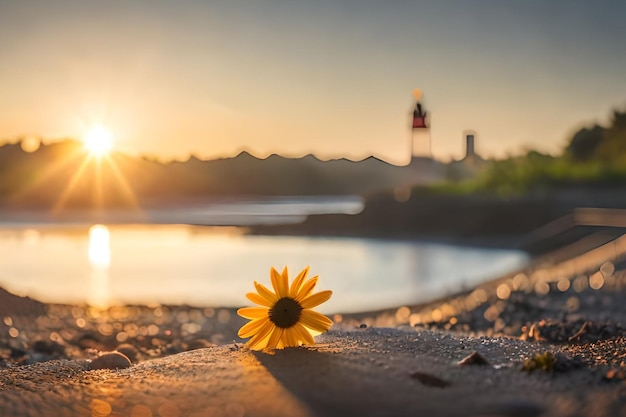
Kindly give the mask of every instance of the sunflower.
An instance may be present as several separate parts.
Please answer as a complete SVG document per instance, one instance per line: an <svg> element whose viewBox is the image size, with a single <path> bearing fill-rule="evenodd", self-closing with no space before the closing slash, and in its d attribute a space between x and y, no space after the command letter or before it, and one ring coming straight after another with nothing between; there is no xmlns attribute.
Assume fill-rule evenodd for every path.
<svg viewBox="0 0 626 417"><path fill-rule="evenodd" d="M240 308L237 312L240 316L252 320L240 328L238 335L242 338L250 338L246 344L251 350L269 350L315 344L313 334L319 334L328 330L334 324L329 318L311 309L326 301L331 297L332 291L326 290L313 294L313 290L318 280L318 275L305 281L310 267L304 268L289 287L287 266L281 274L273 267L269 270L274 293L258 282L254 282L257 292L251 292L245 295L249 300L261 306Z"/></svg>

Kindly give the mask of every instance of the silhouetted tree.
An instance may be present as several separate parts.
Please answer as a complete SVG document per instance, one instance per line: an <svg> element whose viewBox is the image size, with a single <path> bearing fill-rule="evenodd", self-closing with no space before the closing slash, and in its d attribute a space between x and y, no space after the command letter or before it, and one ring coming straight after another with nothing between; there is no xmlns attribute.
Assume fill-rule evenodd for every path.
<svg viewBox="0 0 626 417"><path fill-rule="evenodd" d="M599 145L596 153L598 158L606 162L622 165L626 162L626 112L614 111L610 127L605 130L601 144Z"/></svg>
<svg viewBox="0 0 626 417"><path fill-rule="evenodd" d="M578 162L587 161L593 159L599 146L603 140L605 129L598 125L594 125L592 129L584 128L575 133L566 149L566 155Z"/></svg>

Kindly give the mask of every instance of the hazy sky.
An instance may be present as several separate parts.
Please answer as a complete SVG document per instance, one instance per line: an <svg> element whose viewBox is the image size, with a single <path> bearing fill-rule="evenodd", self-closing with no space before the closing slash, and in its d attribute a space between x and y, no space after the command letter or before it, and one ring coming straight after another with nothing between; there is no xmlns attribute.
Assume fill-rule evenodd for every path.
<svg viewBox="0 0 626 417"><path fill-rule="evenodd" d="M432 146L435 157L442 159L462 156L462 130L476 130L478 151L489 156L519 152L523 147L555 152L561 149L569 135L582 124L605 123L611 110L626 108L626 2L621 0L487 0L375 1L318 0L134 1L0 0L0 138L8 141L29 133L51 138L82 136L86 126L98 122L113 130L120 150L180 159L191 153L204 158L234 155L244 148L261 157L273 152L292 157L312 153L324 158L375 156L396 163L408 162L410 112L413 106L412 90L419 86L424 92L424 104L432 114Z"/></svg>

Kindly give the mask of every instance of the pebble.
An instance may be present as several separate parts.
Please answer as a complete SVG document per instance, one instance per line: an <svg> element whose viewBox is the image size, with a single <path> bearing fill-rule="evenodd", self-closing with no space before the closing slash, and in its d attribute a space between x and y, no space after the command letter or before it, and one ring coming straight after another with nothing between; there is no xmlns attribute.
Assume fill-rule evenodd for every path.
<svg viewBox="0 0 626 417"><path fill-rule="evenodd" d="M116 351L121 353L127 357L131 362L132 363L137 363L138 361L139 352L137 348L131 344L127 343L125 343L117 346Z"/></svg>
<svg viewBox="0 0 626 417"><path fill-rule="evenodd" d="M131 362L129 358L122 353L113 351L115 352L107 352L102 354L93 360L91 362L89 366L90 370L105 369L122 369L127 368L131 366Z"/></svg>
<svg viewBox="0 0 626 417"><path fill-rule="evenodd" d="M97 334L89 332L82 334L78 335L77 339L74 343L79 347L84 350L89 349L102 350L106 350L106 347Z"/></svg>
<svg viewBox="0 0 626 417"><path fill-rule="evenodd" d="M54 341L38 340L33 343L32 348L34 352L47 354L50 355L57 355L61 356L65 354L65 348L60 344Z"/></svg>
<svg viewBox="0 0 626 417"><path fill-rule="evenodd" d="M470 354L458 362L457 361L457 365L461 366L478 365L490 365L489 361L488 361L481 355L477 352L475 351Z"/></svg>
<svg viewBox="0 0 626 417"><path fill-rule="evenodd" d="M440 388L445 388L451 386L451 382L447 381L436 376L428 373L422 372L415 372L410 375L412 379L417 379L421 384L428 386Z"/></svg>
<svg viewBox="0 0 626 417"><path fill-rule="evenodd" d="M201 338L194 340L187 345L187 349L185 350L193 350L207 348L216 346L215 344L205 339Z"/></svg>

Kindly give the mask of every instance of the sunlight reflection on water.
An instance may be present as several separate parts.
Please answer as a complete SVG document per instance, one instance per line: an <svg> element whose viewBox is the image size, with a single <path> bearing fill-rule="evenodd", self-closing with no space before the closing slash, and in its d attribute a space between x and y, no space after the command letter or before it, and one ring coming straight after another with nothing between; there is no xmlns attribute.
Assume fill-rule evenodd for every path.
<svg viewBox="0 0 626 417"><path fill-rule="evenodd" d="M233 307L249 304L244 294L253 290L253 280L269 283L269 268L288 266L291 278L307 265L311 265L311 274L320 276L319 289L333 289L333 297L318 310L328 313L363 311L416 303L466 288L484 280L518 269L528 261L526 255L518 251L470 248L420 242L350 238L335 238L245 235L243 229L234 227L203 227L180 225L132 225L58 226L49 225L0 229L0 252L4 255L0 269L0 285L13 292L50 302L103 304L110 303L154 303Z"/></svg>
<svg viewBox="0 0 626 417"><path fill-rule="evenodd" d="M107 270L110 264L110 236L109 229L103 225L95 225L89 228L89 241L88 258L93 268Z"/></svg>
<svg viewBox="0 0 626 417"><path fill-rule="evenodd" d="M89 228L89 236L88 257L91 267L90 281L92 287L86 299L89 304L100 307L106 307L110 302L111 295L110 292L110 278L108 272L111 261L110 236L109 229L103 225L95 225Z"/></svg>

